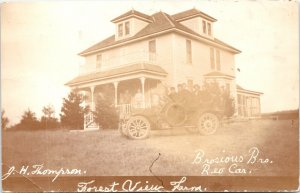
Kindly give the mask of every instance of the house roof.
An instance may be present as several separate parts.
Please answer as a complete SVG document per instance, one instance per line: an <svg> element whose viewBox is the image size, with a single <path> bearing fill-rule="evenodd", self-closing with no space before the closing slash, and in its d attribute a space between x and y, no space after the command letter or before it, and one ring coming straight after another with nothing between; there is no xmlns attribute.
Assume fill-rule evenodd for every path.
<svg viewBox="0 0 300 193"><path fill-rule="evenodd" d="M192 18L199 16L201 16L209 20L210 21L214 22L217 21L216 19L198 10L194 8L189 10L188 10L172 15L173 19L177 21L181 21Z"/></svg>
<svg viewBox="0 0 300 193"><path fill-rule="evenodd" d="M224 77L232 79L236 77L220 72L221 71L214 71L209 73L203 75L203 76L208 77Z"/></svg>
<svg viewBox="0 0 300 193"><path fill-rule="evenodd" d="M142 72L146 72L155 74L163 76L167 76L167 73L162 67L155 65L144 63L137 63L139 64L135 64L122 67L101 72L95 72L83 75L78 76L73 79L65 84L65 85L69 86L78 84L83 83L112 78L117 76L119 77L124 75Z"/></svg>
<svg viewBox="0 0 300 193"><path fill-rule="evenodd" d="M236 86L238 91L246 93L254 94L259 95L264 94L261 92L253 91L242 88L240 85L238 85Z"/></svg>
<svg viewBox="0 0 300 193"><path fill-rule="evenodd" d="M129 11L111 20L111 22L115 22L113 23L117 22L122 21L122 20L127 18L131 16L134 16L132 17L136 16L142 18L151 22L152 21L153 21L152 17L143 13L140 12L133 9Z"/></svg>
<svg viewBox="0 0 300 193"><path fill-rule="evenodd" d="M173 16L171 16L163 12L158 12L150 16L153 22L151 22L145 27L140 31L133 36L125 39L116 40L114 35L113 35L94 45L78 54L82 56L113 47L118 46L135 41L138 41L145 38L152 36L156 36L164 32L175 31L184 33L186 35L190 35L196 38L198 38L217 45L222 46L230 50L235 53L240 53L241 51L215 38L209 38L201 35L192 30L178 22L174 20ZM128 12L122 15L127 15L131 13ZM136 12L138 11L133 11Z"/></svg>

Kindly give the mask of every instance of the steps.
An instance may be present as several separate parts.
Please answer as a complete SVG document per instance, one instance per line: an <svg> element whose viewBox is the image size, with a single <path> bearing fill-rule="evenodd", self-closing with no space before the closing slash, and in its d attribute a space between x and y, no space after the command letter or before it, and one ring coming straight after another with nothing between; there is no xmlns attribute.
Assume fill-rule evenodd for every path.
<svg viewBox="0 0 300 193"><path fill-rule="evenodd" d="M84 131L91 131L98 130L100 129L98 124L96 123L95 123L93 114L94 113L91 112L87 113L84 117Z"/></svg>

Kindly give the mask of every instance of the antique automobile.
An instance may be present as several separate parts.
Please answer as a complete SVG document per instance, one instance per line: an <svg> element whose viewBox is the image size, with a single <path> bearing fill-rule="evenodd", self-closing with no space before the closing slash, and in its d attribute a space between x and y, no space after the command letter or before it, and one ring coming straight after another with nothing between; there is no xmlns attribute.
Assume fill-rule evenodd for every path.
<svg viewBox="0 0 300 193"><path fill-rule="evenodd" d="M220 125L220 121L224 115L222 108L219 107L213 97L208 97L208 99L200 101L191 96L189 97L185 97L184 101L173 100L173 99L165 95L162 100L161 99L159 104L150 108L131 108L130 113L124 113L120 115L119 130L122 135L129 137L131 139L144 139L148 137L151 130L164 129L169 129L180 128L185 129L190 132L197 133L201 135L211 135L216 132Z"/></svg>

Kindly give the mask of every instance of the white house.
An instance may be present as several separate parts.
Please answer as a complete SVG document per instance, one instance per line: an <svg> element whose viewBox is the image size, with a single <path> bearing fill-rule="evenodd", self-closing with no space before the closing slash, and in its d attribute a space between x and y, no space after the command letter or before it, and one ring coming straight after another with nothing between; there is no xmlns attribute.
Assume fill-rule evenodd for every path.
<svg viewBox="0 0 300 193"><path fill-rule="evenodd" d="M180 83L187 83L187 85L197 84L201 85L204 80L210 81L215 80L230 90L231 95L235 98L237 115L245 117L254 116L258 116L260 112L260 92L246 90L236 84L235 77L235 55L242 52L218 39L214 35L214 27L216 19L196 9L192 9L172 15L162 12L158 12L151 15L144 14L135 10L131 10L115 18L111 21L115 26L115 34L105 39L83 51L79 55L85 58L85 64L81 66L80 75L66 83L67 86L85 91L85 94L89 96L87 102L94 110L95 98L101 93L111 96L112 101L116 106L125 105L132 105L132 100L126 102L123 98L126 93L130 95L132 99L135 93L140 89L143 108L151 106L151 97L157 86L162 83L166 85L175 87Z"/></svg>

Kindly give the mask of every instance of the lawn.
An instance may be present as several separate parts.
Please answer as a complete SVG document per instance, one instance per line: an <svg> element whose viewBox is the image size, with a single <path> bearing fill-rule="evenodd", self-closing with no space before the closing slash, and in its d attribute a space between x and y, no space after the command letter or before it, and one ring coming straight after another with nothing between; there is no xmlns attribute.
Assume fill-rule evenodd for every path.
<svg viewBox="0 0 300 193"><path fill-rule="evenodd" d="M235 123L225 125L212 136L202 136L188 133L183 130L175 130L153 131L148 139L142 140L130 140L120 135L118 131L114 130L106 130L86 132L72 132L64 130L56 131L40 131L30 132L26 131L10 132L3 132L2 138L3 166L5 172L11 166L18 168L22 166L40 164L44 164L45 168L53 169L66 168L77 168L86 171L85 175L94 176L102 176L161 175L207 175L202 173L204 165L192 164L199 149L202 150L207 158L212 158L226 156L242 155L245 158L249 153L249 148L256 147L259 149L259 156L266 159L272 160L272 164L261 164L257 163L252 165L242 163L242 168L251 169L252 173L246 175L273 176L297 176L298 158L298 121L292 123L291 120L253 120L251 121ZM226 171L220 175L237 175ZM228 164L218 164L217 167L228 167Z"/></svg>

